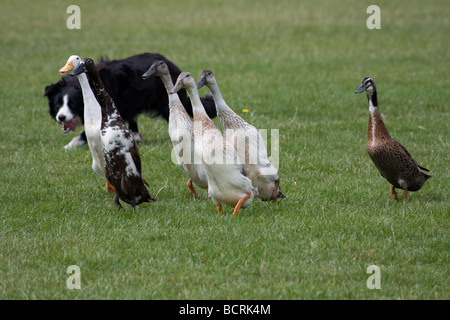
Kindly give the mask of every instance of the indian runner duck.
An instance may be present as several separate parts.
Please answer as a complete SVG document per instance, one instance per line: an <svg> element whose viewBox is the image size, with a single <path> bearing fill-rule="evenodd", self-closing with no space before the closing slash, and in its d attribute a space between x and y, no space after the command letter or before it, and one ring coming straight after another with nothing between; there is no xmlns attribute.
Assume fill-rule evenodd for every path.
<svg viewBox="0 0 450 320"><path fill-rule="evenodd" d="M142 76L144 80L152 76L158 76L162 81L168 94L169 106L169 117L168 130L174 149L178 164L188 177L190 178L187 183L188 191L195 198L199 197L192 183L203 189L208 189L208 181L202 165L194 162L194 140L193 123L189 115L183 105L177 93L171 93L173 85L168 66L164 61L160 60L154 62L148 70Z"/></svg>
<svg viewBox="0 0 450 320"><path fill-rule="evenodd" d="M101 121L102 117L101 113L101 109L91 89L90 89L88 80L86 74L82 73L77 76L82 89L84 105L85 132L89 148L92 155L92 168L97 174L106 179L105 170L105 159L104 157L100 131L101 129ZM60 74L65 74L71 72L80 64L81 58L76 55L71 55L64 66L59 71ZM106 187L109 192L114 194L115 190L107 180L106 183Z"/></svg>
<svg viewBox="0 0 450 320"><path fill-rule="evenodd" d="M359 93L366 92L369 104L369 120L366 149L373 162L381 174L392 186L390 192L394 199L399 200L395 188L403 189L404 203L407 199L408 191L417 191L421 189L423 185L431 176L422 172L421 170L429 171L428 169L418 165L405 147L391 137L383 121L378 107L377 92L375 83L373 79L365 76L362 80L358 89L353 93Z"/></svg>
<svg viewBox="0 0 450 320"><path fill-rule="evenodd" d="M237 153L232 144L222 136L221 132L217 129L212 121L208 116L200 100L195 81L191 73L187 72L182 72L179 76L175 85L171 92L175 93L184 87L188 93L193 108L194 124L194 147L196 159L201 159L208 182L208 193L215 205L219 214L221 215L222 203L234 207L233 216L237 215L240 209L250 206L257 191L252 185L251 180L245 175Z"/></svg>
<svg viewBox="0 0 450 320"><path fill-rule="evenodd" d="M101 140L105 161L105 174L108 181L116 190L116 195L114 198L114 202L118 209L123 209L119 199L129 204L133 207L144 202L154 202L145 186L149 184L143 178L141 172L141 162L136 142L133 133L127 129L113 101L105 89L94 63L91 59L87 58L80 61L76 68L72 71L71 75L78 76L82 74L86 74L92 97L97 100L101 110Z"/></svg>
<svg viewBox="0 0 450 320"><path fill-rule="evenodd" d="M278 175L277 170L271 163L269 159L264 141L259 131L253 126L248 123L233 111L227 104L222 96L213 72L209 70L204 70L201 75L197 84L197 90L205 85L209 88L213 96L219 118L222 126L224 137L233 144L239 156L246 175L252 182L253 186L257 188L259 193L258 198L264 201L270 200L275 201L280 198L285 198L280 188L280 179Z"/></svg>

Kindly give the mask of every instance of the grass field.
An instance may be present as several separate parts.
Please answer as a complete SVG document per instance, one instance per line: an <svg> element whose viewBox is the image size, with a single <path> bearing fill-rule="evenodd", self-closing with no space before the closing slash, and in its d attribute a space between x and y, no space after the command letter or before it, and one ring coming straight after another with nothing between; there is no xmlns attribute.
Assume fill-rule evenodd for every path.
<svg viewBox="0 0 450 320"><path fill-rule="evenodd" d="M369 30L366 26L368 1L202 1L26 1L3 1L0 12L0 207L0 299L449 299L449 192L450 6L449 1L377 1L381 9L381 30ZM140 116L139 124L146 141L140 145L143 173L153 196L161 187L157 202L118 212L102 181L92 170L88 147L67 151L62 148L79 132L63 136L57 123L50 118L43 87L60 79L58 72L71 54L97 59L104 54L115 60L144 52L160 52L197 79L203 69L213 70L226 102L257 128L280 130L279 174L286 199L275 203L255 202L233 218L231 207L225 207L220 217L203 190L194 202L187 192L185 175L170 161L171 145L165 120ZM419 192L410 193L408 203L394 202L389 193L389 185L379 174L365 151L368 111L366 96L352 94L365 75L376 80L380 109L389 130L433 176ZM68 30L66 8L72 3L81 7L81 30ZM81 290L69 290L66 285L69 265L79 265L81 272ZM366 285L368 265L380 266L381 290L369 290Z"/></svg>

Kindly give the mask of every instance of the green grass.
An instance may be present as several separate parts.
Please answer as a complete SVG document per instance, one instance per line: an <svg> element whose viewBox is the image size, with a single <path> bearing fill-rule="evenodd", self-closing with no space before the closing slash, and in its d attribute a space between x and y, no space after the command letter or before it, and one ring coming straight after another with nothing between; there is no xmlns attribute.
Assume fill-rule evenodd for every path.
<svg viewBox="0 0 450 320"><path fill-rule="evenodd" d="M449 132L450 6L448 1L380 1L382 30L366 29L368 1L318 1L302 3L294 0L260 1L76 1L81 8L81 30L66 29L68 1L16 1L3 2L0 17L2 32L0 39L0 299L449 299ZM143 52L160 52L197 78L203 69L213 69L225 100L252 124L264 129L279 129L281 186L288 199L274 203L256 202L233 218L228 206L220 217L204 191L196 202L187 193L185 176L170 160L171 145L165 120L140 117L140 128L146 140L140 147L144 177L149 183L152 196L161 188L157 202L118 212L101 179L92 171L90 154L87 147L69 151L62 149L76 134L63 135L48 114L47 100L43 96L44 86L59 80L58 70L72 53L96 59L101 56L120 58ZM366 96L353 94L363 76L372 76L377 83L380 107L391 135L405 145L420 164L431 169L433 177L419 192L410 193L408 204L397 203L389 196L389 184L381 178L365 151L368 112ZM366 289L367 267L374 264L381 268L381 290ZM81 269L81 290L68 290L66 267L77 264Z"/></svg>

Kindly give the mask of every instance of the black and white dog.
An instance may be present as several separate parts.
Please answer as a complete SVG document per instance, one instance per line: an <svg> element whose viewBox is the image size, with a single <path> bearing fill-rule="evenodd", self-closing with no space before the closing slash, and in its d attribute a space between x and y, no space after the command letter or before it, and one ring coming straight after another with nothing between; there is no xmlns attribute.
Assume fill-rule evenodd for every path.
<svg viewBox="0 0 450 320"><path fill-rule="evenodd" d="M146 113L152 116L161 116L167 120L169 116L168 97L162 81L157 77L153 77L146 80L142 80L142 74L146 72L155 61L162 60L168 65L174 84L181 71L176 65L158 53L143 53L120 60L101 60L96 65L100 77L107 91L114 101L122 117L128 124L129 129L134 133L137 141L143 141L142 137L138 130L137 119L140 114ZM50 115L62 125L62 131L66 133L76 130L77 125L84 124L84 107L81 86L75 77L66 76L56 83L46 86L44 94L48 99ZM201 99L206 111L211 118L217 116L213 97L209 95ZM87 140L84 131L76 137L64 148L69 149L86 144ZM192 116L192 107L185 91L179 91L178 95L188 113Z"/></svg>

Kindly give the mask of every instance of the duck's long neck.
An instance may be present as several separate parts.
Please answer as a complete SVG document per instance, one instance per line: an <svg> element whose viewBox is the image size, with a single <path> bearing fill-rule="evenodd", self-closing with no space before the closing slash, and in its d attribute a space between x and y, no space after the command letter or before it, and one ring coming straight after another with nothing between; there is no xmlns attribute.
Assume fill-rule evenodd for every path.
<svg viewBox="0 0 450 320"><path fill-rule="evenodd" d="M369 105L369 119L367 141L367 146L375 145L374 144L376 140L390 138L389 133L382 119L381 114L378 107L377 94L375 90L371 95L367 94Z"/></svg>
<svg viewBox="0 0 450 320"><path fill-rule="evenodd" d="M170 74L163 74L165 75L161 75L160 78L162 81L164 85L168 95L169 101L178 100L179 100L178 94L172 94L170 93L173 88L173 82L171 76L170 78ZM169 107L171 107L171 104L169 104Z"/></svg>
<svg viewBox="0 0 450 320"><path fill-rule="evenodd" d="M85 107L84 110L84 117L86 124L92 125L96 125L100 126L100 122L98 123L91 123L94 121L100 120L101 116L101 110L97 103L91 103L97 100L93 91L91 88L87 75L85 73L81 73L81 74L77 76L83 93L83 99Z"/></svg>
<svg viewBox="0 0 450 320"><path fill-rule="evenodd" d="M188 92L192 107L194 116L195 119L196 114L201 115L207 115L207 114L201 102L198 91L195 87L190 87L185 89Z"/></svg>
<svg viewBox="0 0 450 320"><path fill-rule="evenodd" d="M81 86L82 92L86 94L87 93L92 90L91 89L87 78L87 75L84 73L82 73L77 76L77 77L79 81Z"/></svg>
<svg viewBox="0 0 450 320"><path fill-rule="evenodd" d="M108 115L111 115L115 113L119 115L112 99L107 92L97 72L89 72L87 79L89 80L89 84L100 106L101 110L103 123L107 122Z"/></svg>
<svg viewBox="0 0 450 320"><path fill-rule="evenodd" d="M224 100L218 87L217 83L216 83L208 85L214 100L216 106L217 112L219 115L226 112L231 110Z"/></svg>

